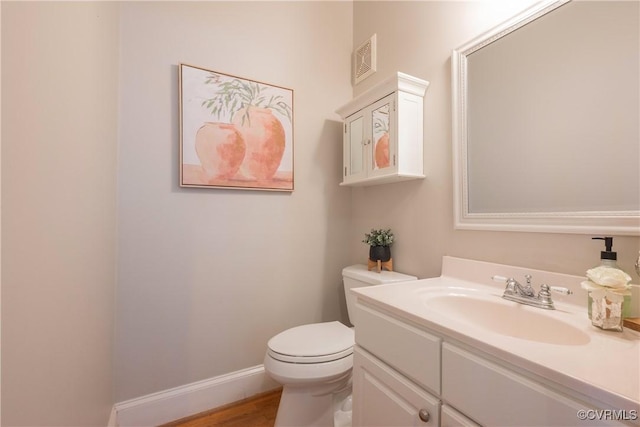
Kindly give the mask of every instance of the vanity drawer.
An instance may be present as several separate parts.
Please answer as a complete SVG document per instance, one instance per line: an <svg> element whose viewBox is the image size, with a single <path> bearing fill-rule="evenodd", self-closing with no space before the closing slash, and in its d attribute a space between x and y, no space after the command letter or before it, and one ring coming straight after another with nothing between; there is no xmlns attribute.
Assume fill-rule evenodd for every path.
<svg viewBox="0 0 640 427"><path fill-rule="evenodd" d="M442 346L442 400L482 425L519 426L536 426L623 425L614 421L598 420L580 420L578 416L580 410L594 409L584 403L569 397L490 361L445 342Z"/></svg>
<svg viewBox="0 0 640 427"><path fill-rule="evenodd" d="M392 367L435 394L440 395L440 353L441 339L422 330L402 322L390 316L358 303L356 307L357 313L357 324L355 328L355 337L356 343Z"/></svg>
<svg viewBox="0 0 640 427"><path fill-rule="evenodd" d="M440 426L440 400L428 393L382 362L361 348L357 346L354 352L353 387L353 427Z"/></svg>

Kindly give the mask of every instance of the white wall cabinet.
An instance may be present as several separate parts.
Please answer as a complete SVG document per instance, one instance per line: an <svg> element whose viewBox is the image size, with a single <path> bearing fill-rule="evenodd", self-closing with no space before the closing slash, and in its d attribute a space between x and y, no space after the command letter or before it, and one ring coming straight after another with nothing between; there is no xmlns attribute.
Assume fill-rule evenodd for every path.
<svg viewBox="0 0 640 427"><path fill-rule="evenodd" d="M429 82L402 73L398 73L372 88L337 110L344 121L343 152L344 163L342 185L369 185L413 179L424 178L423 139L423 99Z"/></svg>
<svg viewBox="0 0 640 427"><path fill-rule="evenodd" d="M356 306L358 322L355 331L356 346L353 373L353 427L388 426L467 426L494 425L509 426L542 425L548 426L625 425L621 422L602 420L581 420L578 416L580 410L605 409L586 402L589 398L574 390L553 386L545 379L498 361L480 351L461 344L446 336L403 320L376 307L365 305L359 302ZM428 413L427 422L420 418Z"/></svg>

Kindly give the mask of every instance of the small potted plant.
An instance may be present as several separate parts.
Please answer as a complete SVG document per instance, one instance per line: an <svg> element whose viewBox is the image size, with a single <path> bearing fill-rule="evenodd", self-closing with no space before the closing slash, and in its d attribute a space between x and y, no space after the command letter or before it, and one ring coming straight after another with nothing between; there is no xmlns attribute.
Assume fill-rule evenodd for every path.
<svg viewBox="0 0 640 427"><path fill-rule="evenodd" d="M369 258L372 261L388 262L391 258L390 246L394 240L394 236L390 229L371 229L371 233L365 233L365 238L362 242L370 245Z"/></svg>

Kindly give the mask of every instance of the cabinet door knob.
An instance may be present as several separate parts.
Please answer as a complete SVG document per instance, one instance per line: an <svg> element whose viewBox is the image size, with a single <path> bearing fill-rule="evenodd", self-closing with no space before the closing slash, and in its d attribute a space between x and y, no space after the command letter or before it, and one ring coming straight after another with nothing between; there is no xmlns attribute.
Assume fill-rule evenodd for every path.
<svg viewBox="0 0 640 427"><path fill-rule="evenodd" d="M422 420L424 422L428 422L430 418L430 416L429 412L425 409L420 409L418 414L421 421Z"/></svg>

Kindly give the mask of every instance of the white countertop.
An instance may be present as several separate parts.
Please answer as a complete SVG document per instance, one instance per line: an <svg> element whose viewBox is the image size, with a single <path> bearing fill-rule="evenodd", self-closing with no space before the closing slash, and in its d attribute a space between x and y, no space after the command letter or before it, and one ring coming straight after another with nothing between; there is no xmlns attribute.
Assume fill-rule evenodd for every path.
<svg viewBox="0 0 640 427"><path fill-rule="evenodd" d="M579 392L589 399L601 402L613 409L637 410L640 414L640 333L625 328L623 332L604 331L591 325L586 308L586 293L580 290L579 283L585 278L529 269L448 257L444 257L442 277L353 289L360 302L381 308L395 316L425 327L440 334L476 348L494 357L526 370L562 387L566 387ZM469 320L472 316L448 315L428 309L423 297L425 293L448 292L454 287L462 291L478 292L499 302L505 285L492 282L490 278L494 275L513 277L520 281L523 274L532 274L534 287L538 289L540 283L568 287L574 291L574 295L564 296L553 294L556 310L547 310L504 301L517 306L517 310L530 310L538 314L559 320L579 330L585 338L569 344L560 344L528 340L505 335L480 326ZM535 279L542 278L543 282Z"/></svg>

